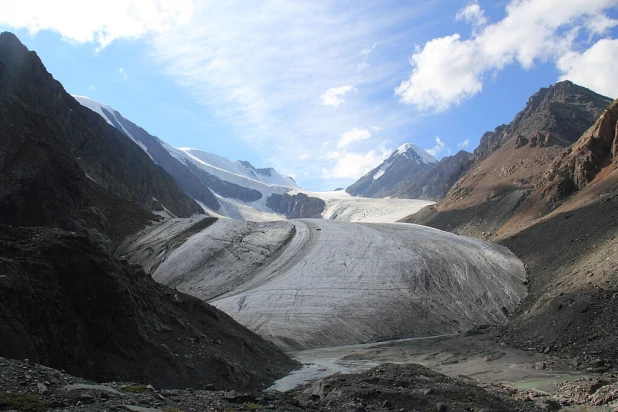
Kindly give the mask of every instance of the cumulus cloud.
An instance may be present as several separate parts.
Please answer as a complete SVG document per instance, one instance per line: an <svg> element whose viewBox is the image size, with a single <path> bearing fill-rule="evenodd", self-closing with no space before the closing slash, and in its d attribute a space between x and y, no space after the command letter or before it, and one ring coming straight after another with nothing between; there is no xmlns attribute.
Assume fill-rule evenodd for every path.
<svg viewBox="0 0 618 412"><path fill-rule="evenodd" d="M506 17L495 23L488 25L483 12L475 1L457 13L457 19L469 21L473 27L471 38L464 39L459 33L430 40L416 49L409 62L413 67L411 75L394 90L401 103L413 105L422 110L443 111L482 91L485 75L504 69L507 65L517 63L525 69L531 69L536 62L553 61L561 67L569 67L569 58L562 62L562 66L558 63L563 56L569 56L574 48L581 47L582 37L603 33L618 23L606 15L606 11L617 4L615 0L511 0L506 9ZM593 73L606 73L610 69L606 67L596 67ZM570 62L579 62L581 58L571 55Z"/></svg>
<svg viewBox="0 0 618 412"><path fill-rule="evenodd" d="M446 149L448 152L448 148L447 148L445 143L441 140L439 136L435 137L436 144L433 148L427 149L426 148L427 153L428 153L433 156L436 157L436 155L445 151Z"/></svg>
<svg viewBox="0 0 618 412"><path fill-rule="evenodd" d="M465 140L457 144L457 147L461 149L466 148L469 146L470 140L468 139Z"/></svg>
<svg viewBox="0 0 618 412"><path fill-rule="evenodd" d="M364 153L344 151L338 152L328 152L324 157L334 162L332 167L322 169L322 179L357 179L376 167L391 154L391 150L387 149L382 145L375 149Z"/></svg>
<svg viewBox="0 0 618 412"><path fill-rule="evenodd" d="M321 95L322 105L327 106L332 106L337 107L345 101L344 97L349 93L356 90L353 86L349 85L344 86L331 88L327 90Z"/></svg>
<svg viewBox="0 0 618 412"><path fill-rule="evenodd" d="M336 147L343 148L347 146L352 143L365 140L370 139L372 135L370 131L366 129L354 128L342 134L338 142Z"/></svg>
<svg viewBox="0 0 618 412"><path fill-rule="evenodd" d="M10 7L3 7L0 17L0 23L15 28L27 29L31 34L45 29L59 33L68 40L80 43L92 42L97 44L100 50L118 38L139 38L149 33L162 32L177 24L185 22L190 18L193 8L192 0L109 0L104 2L71 0L24 0L11 3Z"/></svg>
<svg viewBox="0 0 618 412"><path fill-rule="evenodd" d="M618 61L618 40L608 39L600 40L587 50L581 53L573 51L566 54L559 59L557 66L562 73L560 80L570 80L578 84L584 85L601 93L614 98L618 97L618 67L616 64Z"/></svg>

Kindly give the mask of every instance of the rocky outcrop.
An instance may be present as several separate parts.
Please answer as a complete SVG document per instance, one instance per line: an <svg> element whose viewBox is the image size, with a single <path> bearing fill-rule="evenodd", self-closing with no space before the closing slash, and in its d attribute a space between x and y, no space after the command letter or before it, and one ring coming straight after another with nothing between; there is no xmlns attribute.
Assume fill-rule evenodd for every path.
<svg viewBox="0 0 618 412"><path fill-rule="evenodd" d="M314 197L310 197L303 193L298 193L293 195L283 194L284 195L273 194L267 199L266 206L278 213L284 214L288 219L301 218L320 218L326 207L326 203L322 199Z"/></svg>
<svg viewBox="0 0 618 412"><path fill-rule="evenodd" d="M596 122L575 144L565 151L553 161L545 175L546 185L544 190L546 196L549 195L554 200L558 200L570 194L576 190L580 190L592 181L599 174L602 169L618 162L617 152L618 148L617 130L618 126L618 100L609 106Z"/></svg>
<svg viewBox="0 0 618 412"><path fill-rule="evenodd" d="M297 365L273 346L241 326L224 313L194 298L156 283L138 267L118 262L86 237L58 229L36 228L14 228L0 225L0 356L22 358L67 371L75 375L99 381L131 381L152 384L159 387L202 388L207 384L214 389L259 388L286 373Z"/></svg>
<svg viewBox="0 0 618 412"><path fill-rule="evenodd" d="M152 162L146 153L98 116L75 101L47 71L35 53L27 50L12 33L1 33L0 38L0 129L2 133L2 147L0 151L0 181L3 189L0 193L0 224L60 227L91 233L103 241L107 238L117 241L153 218L151 211L165 209L179 217L202 213L200 206L182 192L168 174Z"/></svg>

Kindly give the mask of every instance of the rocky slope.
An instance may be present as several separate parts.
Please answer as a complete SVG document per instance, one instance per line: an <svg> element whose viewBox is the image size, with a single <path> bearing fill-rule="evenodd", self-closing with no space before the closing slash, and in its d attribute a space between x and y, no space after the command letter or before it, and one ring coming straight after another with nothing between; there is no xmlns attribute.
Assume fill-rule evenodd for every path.
<svg viewBox="0 0 618 412"><path fill-rule="evenodd" d="M565 147L576 141L597 119L612 100L565 80L550 87L542 89L530 98L526 106L509 125L503 125L484 135L478 147L474 152L474 164L451 188L446 197L435 205L430 206L406 221L429 225L467 235L478 236L493 235L518 213L536 188L544 184L545 174L555 157L561 155Z"/></svg>
<svg viewBox="0 0 618 412"><path fill-rule="evenodd" d="M285 212L280 211L279 200L268 200L272 195L281 196L292 189L297 189L299 185L290 177L282 175L272 168L255 168L251 163L244 161L233 162L223 157L192 148L175 148L158 138L153 136L112 108L82 96L74 96L82 105L97 113L110 124L140 146L156 163L173 176L180 188L188 195L199 201L208 209L222 215L235 218L252 217L243 213L243 206L248 206L262 212L279 213L288 217ZM274 209L268 208L273 205Z"/></svg>
<svg viewBox="0 0 618 412"><path fill-rule="evenodd" d="M530 216L530 212L550 212L529 227L505 238L501 241L528 262L531 278L531 293L511 321L507 334L516 344L555 350L564 356L573 358L574 365L584 368L601 369L616 366L618 330L614 321L618 315L618 266L614 258L618 250L618 160L616 155L618 118L618 101L612 104L589 130L575 143L554 160L545 175L544 184L537 189L521 214L523 218Z"/></svg>
<svg viewBox="0 0 618 412"><path fill-rule="evenodd" d="M0 156L0 179L3 189L0 195L0 223L19 225L36 225L68 228L72 230L97 230L101 238L110 237L114 242L152 217L151 211L167 211L177 216L189 216L195 213L203 213L201 208L178 188L169 175L156 166L140 148L89 110L77 103L47 71L35 53L27 50L12 33L1 33L0 38L0 126L3 136L3 144ZM122 210L128 215L124 222L113 222L112 216Z"/></svg>
<svg viewBox="0 0 618 412"><path fill-rule="evenodd" d="M494 393L464 379L449 378L418 365L385 365L367 372L348 376L338 376L321 380L310 386L301 387L291 392L263 391L245 392L204 390L200 388L193 390L162 389L152 385L137 384L129 382L113 382L99 384L31 363L0 358L0 368L3 378L0 382L0 409L36 412L49 410L74 411L92 410L101 411L167 412L178 411L226 411L251 410L302 411L306 410L325 411L339 410L352 412L371 411L400 411L411 406L418 411L460 411L479 410L532 412L543 410L534 403L511 399L508 393Z"/></svg>
<svg viewBox="0 0 618 412"><path fill-rule="evenodd" d="M113 259L85 237L57 229L35 228L15 228L0 226L0 329L0 352L4 356L23 358L68 371L76 375L99 381L122 380L151 383L163 387L203 387L207 385L222 389L256 388L268 384L293 368L296 364L275 348L238 324L225 314L195 298L157 284L141 269Z"/></svg>
<svg viewBox="0 0 618 412"><path fill-rule="evenodd" d="M180 216L191 216L203 210L179 189L172 178L152 161L140 147L97 115L74 100L47 71L35 53L29 51L9 32L0 35L0 128L2 135L0 150L0 334L0 356L27 358L93 379L125 379L154 382L167 387L202 386L209 383L218 388L254 388L269 383L294 367L295 363L271 345L210 306L157 284L141 270L116 260L110 253L115 244L157 218L152 212Z"/></svg>
<svg viewBox="0 0 618 412"><path fill-rule="evenodd" d="M456 184L445 200L425 209L407 220L453 231L493 239L507 246L526 263L529 276L529 293L504 329L505 341L517 346L534 350L553 352L572 361L572 366L598 371L616 367L616 323L612 320L618 316L618 267L613 259L618 250L618 163L616 159L616 130L618 122L618 102L609 105L578 140L567 148L549 147L530 146L532 139L522 147L523 138L505 135L502 145L492 153L475 152L480 160L469 173ZM494 186L494 195L483 201L477 195L498 182L489 180L486 176L499 165L498 160L515 159L518 152L520 157L513 174L529 175L525 182L515 180L500 188ZM565 104L560 104L562 117L556 116L554 130L569 131L568 119L581 119L582 111L575 110L570 116L565 113ZM524 119L540 119L533 110L539 99L532 97L529 107L517 116L519 129L525 127ZM591 99L585 104L585 91L563 101L574 102L577 108L589 108L606 100ZM558 84L543 94L544 98L565 89L573 89L573 84ZM550 158L540 157L538 150L557 152ZM529 166L533 173L524 171L531 159L537 162ZM568 134L557 134L557 142L567 138ZM584 124L576 123L573 128L579 130ZM470 187L475 180L481 189ZM492 140L486 139L485 149ZM512 129L506 127L501 133Z"/></svg>

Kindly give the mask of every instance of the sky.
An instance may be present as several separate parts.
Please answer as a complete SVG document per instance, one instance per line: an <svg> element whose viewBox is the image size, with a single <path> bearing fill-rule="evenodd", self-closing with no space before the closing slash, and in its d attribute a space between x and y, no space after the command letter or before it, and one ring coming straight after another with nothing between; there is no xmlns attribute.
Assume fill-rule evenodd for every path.
<svg viewBox="0 0 618 412"><path fill-rule="evenodd" d="M109 0L101 3L78 0L0 0L0 31L13 31L28 48L36 51L47 68L69 93L86 96L115 108L127 118L175 147L192 147L237 160L248 160L257 167L272 167L295 178L301 186L314 192L348 186L388 157L400 145L409 142L426 149L438 159L463 149L473 151L483 133L511 120L535 92L565 78L611 98L618 98L618 0L429 0L423 1L401 0L250 0Z"/></svg>

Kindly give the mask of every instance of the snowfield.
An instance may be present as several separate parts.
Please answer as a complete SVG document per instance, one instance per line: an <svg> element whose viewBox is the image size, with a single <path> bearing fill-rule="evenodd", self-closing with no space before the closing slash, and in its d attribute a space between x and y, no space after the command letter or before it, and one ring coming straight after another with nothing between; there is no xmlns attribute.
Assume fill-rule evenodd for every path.
<svg viewBox="0 0 618 412"><path fill-rule="evenodd" d="M169 238L178 239L177 233L188 231L169 221L153 229L156 235L145 232L121 248L122 257L146 267L156 280L210 302L249 328L286 350L293 350L363 343L387 339L455 333L478 324L502 323L525 294L525 271L521 262L504 247L479 240L460 236L417 225L349 223L329 220L309 219L264 223L220 219L211 226L180 241L170 242ZM174 227L175 236L165 236Z"/></svg>
<svg viewBox="0 0 618 412"><path fill-rule="evenodd" d="M387 223L395 222L417 212L424 207L436 203L432 201L413 199L372 198L354 197L344 191L320 192L309 192L303 191L309 196L321 198L326 204L326 208L322 215L323 219L337 220L346 222Z"/></svg>

